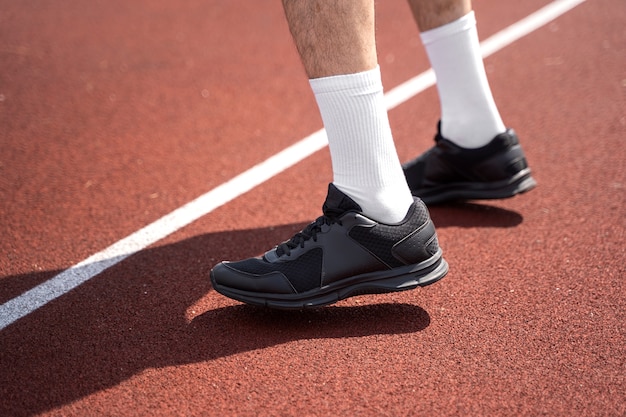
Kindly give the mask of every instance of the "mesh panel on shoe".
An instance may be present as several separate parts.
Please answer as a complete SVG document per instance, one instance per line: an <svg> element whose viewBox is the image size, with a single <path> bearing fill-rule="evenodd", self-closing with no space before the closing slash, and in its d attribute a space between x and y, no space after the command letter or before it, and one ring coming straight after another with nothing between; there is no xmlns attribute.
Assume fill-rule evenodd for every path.
<svg viewBox="0 0 626 417"><path fill-rule="evenodd" d="M428 221L429 217L427 211L423 206L414 204L411 209L413 212L409 215L409 219L405 224L389 226L391 225L378 224L373 227L355 227L349 232L349 236L367 249L392 268L404 265L404 263L393 256L392 251L393 245L414 231Z"/></svg>
<svg viewBox="0 0 626 417"><path fill-rule="evenodd" d="M323 250L320 248L316 248L309 251L293 261L270 263L258 258L253 258L234 263L229 266L240 271L258 275L268 274L274 272L279 272L286 276L298 293L310 290L320 286L321 280Z"/></svg>
<svg viewBox="0 0 626 417"><path fill-rule="evenodd" d="M432 238L434 239L426 246L426 251L431 255L435 255L439 249L439 245L437 236L436 235Z"/></svg>

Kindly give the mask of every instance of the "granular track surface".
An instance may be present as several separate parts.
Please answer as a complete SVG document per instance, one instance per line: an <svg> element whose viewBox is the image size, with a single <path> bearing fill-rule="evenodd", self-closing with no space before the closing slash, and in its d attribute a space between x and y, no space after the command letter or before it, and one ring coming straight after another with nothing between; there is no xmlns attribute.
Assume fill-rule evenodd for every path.
<svg viewBox="0 0 626 417"><path fill-rule="evenodd" d="M286 239L318 215L332 174L326 148L115 265L0 330L0 416L143 416L502 415L626 415L625 152L626 124L626 4L619 0L589 0L485 59L491 85L505 122L518 132L539 186L530 193L509 200L450 204L430 208L451 273L433 286L403 293L355 297L318 310L289 312L253 308L222 297L211 289L207 273L217 261L253 256ZM317 109L283 17L280 2L232 1L0 1L0 304L6 303L322 128ZM378 3L379 58L387 90L429 68L405 2L387 1ZM400 159L408 160L431 146L440 106L432 86L389 112ZM517 2L475 1L481 39L485 39L548 4L548 0Z"/></svg>

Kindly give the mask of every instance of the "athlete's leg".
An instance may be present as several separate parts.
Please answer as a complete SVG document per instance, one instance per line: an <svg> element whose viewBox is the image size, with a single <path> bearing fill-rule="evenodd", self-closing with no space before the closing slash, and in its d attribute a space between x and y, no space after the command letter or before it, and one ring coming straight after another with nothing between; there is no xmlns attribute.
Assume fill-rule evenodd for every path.
<svg viewBox="0 0 626 417"><path fill-rule="evenodd" d="M329 304L354 295L406 290L436 282L447 273L447 265L438 244L434 226L424 203L412 198L396 153L383 100L382 84L376 57L374 29L374 0L284 0L286 16L318 103L328 136L334 177L323 207L323 215L289 240L266 252L263 256L236 262L223 262L212 268L211 279L215 290L229 297L248 303L280 308L298 308Z"/></svg>
<svg viewBox="0 0 626 417"><path fill-rule="evenodd" d="M441 107L442 135L460 146L467 148L476 148L487 144L495 135L505 132L505 127L495 104L485 71L476 29L476 24L470 0L408 0L421 33L423 42L436 75Z"/></svg>
<svg viewBox="0 0 626 417"><path fill-rule="evenodd" d="M412 201L396 152L383 99L383 90L377 60L375 40L375 13L373 0L284 0L284 8L289 26L316 98L328 137L335 186L352 198L363 208L363 212L382 222L393 223L403 219Z"/></svg>
<svg viewBox="0 0 626 417"><path fill-rule="evenodd" d="M282 0L288 24L307 74L311 78L320 78L334 75L355 73L373 69L377 64L377 58L374 40L374 0Z"/></svg>
<svg viewBox="0 0 626 417"><path fill-rule="evenodd" d="M436 138L436 146L417 158L404 165L405 174L412 192L428 203L435 203L458 199L475 199L506 198L530 190L536 185L514 131L505 127L493 98L484 67L476 27L476 23L470 0L408 0L421 33L421 37L436 75L441 107L441 123Z"/></svg>

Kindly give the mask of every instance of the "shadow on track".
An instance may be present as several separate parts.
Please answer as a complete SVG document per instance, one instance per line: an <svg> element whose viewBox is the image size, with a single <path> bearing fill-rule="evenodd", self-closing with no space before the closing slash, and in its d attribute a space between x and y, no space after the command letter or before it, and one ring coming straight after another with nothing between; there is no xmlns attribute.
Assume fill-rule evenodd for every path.
<svg viewBox="0 0 626 417"><path fill-rule="evenodd" d="M505 228L514 227L522 223L523 218L519 213L498 207L483 203L479 204L470 202L457 202L439 205L435 205L429 208L433 221L437 228L454 227L475 228Z"/></svg>
<svg viewBox="0 0 626 417"><path fill-rule="evenodd" d="M122 382L146 369L208 361L243 352L266 348L298 340L355 337L383 334L402 334L418 332L430 325L429 313L417 305L390 303L359 306L332 306L314 310L288 312L267 310L238 304L209 309L189 321L186 317L189 308L201 299L208 305L225 305L222 296L212 292L208 274L216 259L236 259L253 256L302 229L305 224L292 224L268 228L207 234L144 250L115 265L77 288L6 328L0 334L0 415L29 416L59 407ZM503 209L455 206L433 208L433 216L440 227L455 226L511 227L521 222L521 216ZM0 282L2 292L20 281L39 282L61 271L45 271L21 276L5 277Z"/></svg>

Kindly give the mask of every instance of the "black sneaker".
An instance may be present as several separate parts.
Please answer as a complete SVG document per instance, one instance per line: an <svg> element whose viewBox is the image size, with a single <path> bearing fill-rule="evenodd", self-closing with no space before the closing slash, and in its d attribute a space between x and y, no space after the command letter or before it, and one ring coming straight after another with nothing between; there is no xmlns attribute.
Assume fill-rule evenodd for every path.
<svg viewBox="0 0 626 417"><path fill-rule="evenodd" d="M323 215L289 240L279 245L262 256L235 262L223 262L215 266L210 274L214 289L225 296L250 304L276 308L295 309L327 305L352 296L407 290L434 283L446 275L448 267L438 243L435 228L424 203L416 198L402 223L390 225L379 223L363 215L357 203L330 184L327 198L323 207Z"/></svg>
<svg viewBox="0 0 626 417"><path fill-rule="evenodd" d="M439 128L435 139L436 145L417 158L403 165L404 173L412 193L420 198L427 204L433 204L456 200L509 198L532 189L537 185L533 178L515 132L511 129L497 136L489 143L481 148L473 149L463 148L442 137Z"/></svg>

